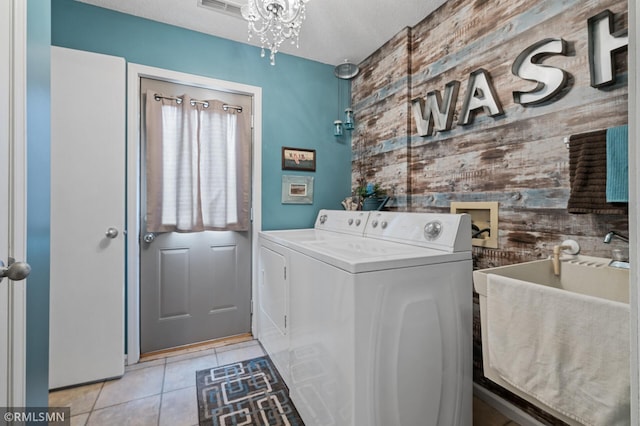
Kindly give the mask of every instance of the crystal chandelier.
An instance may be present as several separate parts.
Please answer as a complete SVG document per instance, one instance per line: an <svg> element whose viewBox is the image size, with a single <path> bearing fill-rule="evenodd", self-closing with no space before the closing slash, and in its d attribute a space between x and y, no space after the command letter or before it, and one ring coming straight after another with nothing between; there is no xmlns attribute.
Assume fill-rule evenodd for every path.
<svg viewBox="0 0 640 426"><path fill-rule="evenodd" d="M270 52L270 61L271 65L275 65L275 55L278 51L283 41L287 39L298 46L298 41L301 25L305 18L305 4L310 0L248 0L248 4L242 6L241 11L243 18L248 21L249 41L255 33L260 39L262 48L261 57L265 57L265 48L269 48Z"/></svg>

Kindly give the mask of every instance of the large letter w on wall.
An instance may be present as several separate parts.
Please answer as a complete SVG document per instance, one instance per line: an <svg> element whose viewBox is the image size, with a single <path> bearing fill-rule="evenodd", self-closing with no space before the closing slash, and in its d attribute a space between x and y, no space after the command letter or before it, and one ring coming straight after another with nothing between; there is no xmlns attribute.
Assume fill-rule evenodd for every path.
<svg viewBox="0 0 640 426"><path fill-rule="evenodd" d="M439 132L451 129L453 120L455 106L458 94L460 83L457 81L450 81L445 87L444 104L439 91L435 90L428 93L426 98L414 98L412 102L414 117L419 135L422 136L429 136L433 134L434 129Z"/></svg>

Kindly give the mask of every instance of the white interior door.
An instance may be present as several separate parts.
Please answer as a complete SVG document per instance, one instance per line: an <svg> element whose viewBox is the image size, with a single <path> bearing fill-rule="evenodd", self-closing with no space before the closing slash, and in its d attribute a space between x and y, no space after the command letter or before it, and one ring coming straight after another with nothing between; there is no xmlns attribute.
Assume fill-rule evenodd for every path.
<svg viewBox="0 0 640 426"><path fill-rule="evenodd" d="M26 128L25 113L26 81L26 4L20 0L0 1L0 4L0 112L0 183L0 234L0 260L7 265L10 257L22 260L26 256L25 205L25 162ZM4 278L0 282L0 407L17 407L25 405L25 322L26 290L24 281ZM2 270L3 274L9 271Z"/></svg>
<svg viewBox="0 0 640 426"><path fill-rule="evenodd" d="M82 51L53 47L51 62L51 247L50 331L50 389L120 376L124 373L124 271L125 159L125 93L126 65L124 59Z"/></svg>

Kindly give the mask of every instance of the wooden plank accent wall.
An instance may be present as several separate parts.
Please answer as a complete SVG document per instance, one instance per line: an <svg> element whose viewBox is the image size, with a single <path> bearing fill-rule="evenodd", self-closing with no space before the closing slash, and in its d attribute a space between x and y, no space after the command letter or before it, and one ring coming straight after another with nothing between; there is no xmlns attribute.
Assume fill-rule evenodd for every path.
<svg viewBox="0 0 640 426"><path fill-rule="evenodd" d="M628 248L624 243L603 244L603 237L610 229L628 235L628 219L626 215L569 214L566 207L570 191L569 176L569 152L562 140L567 136L627 124L627 51L616 55L615 68L617 82L603 90L590 87L587 19L607 9L615 14L616 30L627 28L627 2L618 0L450 0L414 27L405 29L360 64L361 72L352 82L352 101L356 118L356 128L352 136L353 149L352 178L354 188L359 181L382 183L395 196L392 208L409 211L448 212L452 201L499 201L499 249L473 248L475 268L498 266L549 257L553 246L568 238L578 241L584 254L609 257L612 248ZM549 56L544 63L569 72L569 83L554 99L538 105L525 107L514 102L512 92L532 90L536 85L512 74L511 67L516 58L524 49L545 38L563 38L569 45L567 56ZM422 97L434 89L444 93L445 84L453 80L461 81L452 130L419 137L412 115L411 98ZM504 114L493 118L480 111L472 124L462 126L457 124L470 73L481 68L489 72ZM474 380L500 394L549 424L562 424L482 378L479 327L476 323L474 334Z"/></svg>
<svg viewBox="0 0 640 426"><path fill-rule="evenodd" d="M361 72L352 82L352 101L357 118L356 127L352 134L353 155L352 170L354 188L360 182L379 182L391 193L395 196L394 204L407 207L407 197L411 176L409 171L410 163L410 143L411 123L410 94L411 29L405 28L376 52L367 59L368 65L361 66Z"/></svg>

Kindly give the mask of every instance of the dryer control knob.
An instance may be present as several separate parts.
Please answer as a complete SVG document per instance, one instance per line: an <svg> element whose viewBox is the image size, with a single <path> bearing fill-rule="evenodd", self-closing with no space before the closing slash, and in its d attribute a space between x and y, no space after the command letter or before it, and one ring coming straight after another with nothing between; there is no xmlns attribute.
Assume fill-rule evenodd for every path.
<svg viewBox="0 0 640 426"><path fill-rule="evenodd" d="M348 220L348 225L352 225L353 223L353 219L351 218L349 219Z"/></svg>
<svg viewBox="0 0 640 426"><path fill-rule="evenodd" d="M355 224L356 222L356 226L359 226L361 224L361 220L360 219L356 219Z"/></svg>
<svg viewBox="0 0 640 426"><path fill-rule="evenodd" d="M435 240L441 235L443 226L441 222L437 221L433 221L428 223L427 223L424 229L424 235L427 240L431 241Z"/></svg>
<svg viewBox="0 0 640 426"><path fill-rule="evenodd" d="M388 223L386 221L382 221L381 224L381 228L384 229L387 227Z"/></svg>
<svg viewBox="0 0 640 426"><path fill-rule="evenodd" d="M377 227L378 223L378 221L377 220L373 220L372 223L372 227L375 228Z"/></svg>

